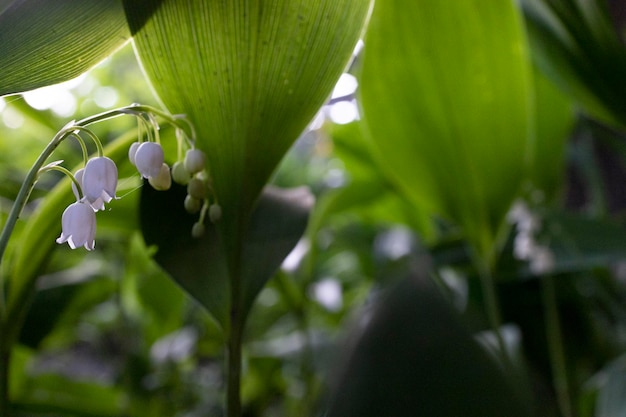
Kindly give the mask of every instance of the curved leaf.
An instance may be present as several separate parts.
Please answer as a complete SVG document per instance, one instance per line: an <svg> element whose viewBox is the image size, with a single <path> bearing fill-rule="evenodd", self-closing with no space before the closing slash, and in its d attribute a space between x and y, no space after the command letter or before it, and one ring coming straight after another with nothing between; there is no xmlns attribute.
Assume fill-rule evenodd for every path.
<svg viewBox="0 0 626 417"><path fill-rule="evenodd" d="M622 81L626 70L626 48L622 42L608 14L607 2L603 0L522 0L521 2L528 24L528 31L534 58L541 70L564 91L578 101L586 111L595 117L614 124L626 125L626 104L623 98L626 94L626 84Z"/></svg>
<svg viewBox="0 0 626 417"><path fill-rule="evenodd" d="M129 39L130 35L126 22L121 0L15 0L0 9L0 95L17 93L68 80L79 75L112 53Z"/></svg>
<svg viewBox="0 0 626 417"><path fill-rule="evenodd" d="M126 1L125 5L129 21L133 29L136 51L156 91L169 110L176 113L186 113L195 124L198 134L198 146L206 152L216 194L224 210L220 229L228 247L236 247L255 202L267 180L286 151L330 94L333 86L350 59L370 8L370 0L215 0L209 1L145 0L140 2ZM154 12L147 22L142 16L145 7Z"/></svg>
<svg viewBox="0 0 626 417"><path fill-rule="evenodd" d="M522 402L519 396L496 363L466 330L457 314L425 277L405 281L379 299L370 313L366 325L362 325L353 347L341 365L330 401L329 417L435 416L444 417L467 417L530 416L529 405Z"/></svg>
<svg viewBox="0 0 626 417"><path fill-rule="evenodd" d="M532 81L520 16L512 1L490 0L465 0L456 2L452 8L447 2L387 0L376 3L367 36L360 84L364 117L377 156L389 175L412 200L427 211L442 215L462 226L467 236L482 253L490 250L509 205L518 192L526 170L531 133L531 95Z"/></svg>

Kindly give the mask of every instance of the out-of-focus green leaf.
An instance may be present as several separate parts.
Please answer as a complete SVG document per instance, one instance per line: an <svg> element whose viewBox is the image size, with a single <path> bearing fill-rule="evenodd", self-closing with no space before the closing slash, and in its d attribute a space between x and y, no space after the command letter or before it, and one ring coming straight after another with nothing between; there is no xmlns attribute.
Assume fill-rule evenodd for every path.
<svg viewBox="0 0 626 417"><path fill-rule="evenodd" d="M550 212L543 220L543 229L550 238L546 243L554 254L555 258L555 272L577 271L583 269L590 269L595 267L606 266L609 262L613 262L623 259L626 254L626 229L624 225L611 220L590 218L583 215L571 214L560 212Z"/></svg>
<svg viewBox="0 0 626 417"><path fill-rule="evenodd" d="M434 416L444 417L471 416L480 417L529 416L529 405L520 401L499 367L463 326L459 317L428 280L421 278L403 282L379 300L371 312L348 357L343 363L338 380L333 381L334 389L330 402L329 417Z"/></svg>
<svg viewBox="0 0 626 417"><path fill-rule="evenodd" d="M11 377L11 397L14 410L22 412L26 415L40 415L36 413L43 411L47 413L55 412L61 415L100 417L121 415L124 395L120 390L114 387L86 381L79 381L54 374L37 374L37 370L30 367L33 356L29 350L18 346L13 352L13 359Z"/></svg>
<svg viewBox="0 0 626 417"><path fill-rule="evenodd" d="M207 225L205 235L198 239L191 236L191 228L197 220L197 215L191 215L184 210L183 202L186 194L186 188L177 186L166 192L158 192L147 186L142 190L142 227L147 244L156 244L158 248L155 259L184 289L210 312L226 330L229 326L229 317L233 299L240 303L238 310L245 316L258 293L297 243L306 228L309 211L314 201L308 190L302 188L286 190L269 187L264 191L252 216L249 227L244 236L242 251L240 255L240 269L236 281L241 287L234 288L231 281L221 240L212 224ZM237 291L237 295L232 298L232 291Z"/></svg>
<svg viewBox="0 0 626 417"><path fill-rule="evenodd" d="M565 171L565 151L567 138L574 125L574 115L572 103L550 82L539 72L535 71L534 81L535 125L531 159L530 180L534 189L541 191L547 201L553 200L557 197L562 184Z"/></svg>
<svg viewBox="0 0 626 417"><path fill-rule="evenodd" d="M224 210L219 228L229 255L234 257L254 204L269 177L286 151L321 106L349 61L371 7L371 0L275 0L259 1L237 0L200 1L166 0L145 0L141 1L124 1L137 52L156 92L170 111L187 114L195 125L198 135L197 146L207 153L209 170L217 197ZM154 12L148 20L144 19L146 9Z"/></svg>
<svg viewBox="0 0 626 417"><path fill-rule="evenodd" d="M614 124L626 125L626 84L623 77L626 72L626 48L620 39L608 15L606 0L524 0L521 2L528 24L528 31L534 57L539 68L563 90L579 102L585 110L595 117Z"/></svg>
<svg viewBox="0 0 626 417"><path fill-rule="evenodd" d="M374 154L393 181L420 207L448 218L462 226L467 237L484 256L492 249L505 214L518 192L528 166L528 154L532 123L531 100L532 82L521 18L512 1L490 0L458 0L452 8L447 2L387 0L376 3L367 35L360 85L364 117L374 148Z"/></svg>
<svg viewBox="0 0 626 417"><path fill-rule="evenodd" d="M111 54L128 40L130 35L127 25L121 0L14 0L0 5L0 95L16 93L68 80L76 77Z"/></svg>

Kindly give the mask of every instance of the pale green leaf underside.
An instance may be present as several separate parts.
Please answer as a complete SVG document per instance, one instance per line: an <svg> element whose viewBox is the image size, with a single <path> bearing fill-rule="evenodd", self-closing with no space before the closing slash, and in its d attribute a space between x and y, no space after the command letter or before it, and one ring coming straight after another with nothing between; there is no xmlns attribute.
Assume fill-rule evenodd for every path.
<svg viewBox="0 0 626 417"><path fill-rule="evenodd" d="M247 216L258 195L279 161L329 95L337 79L348 63L370 8L370 0L216 0L198 1L168 0L163 1L147 0L139 2L128 1L126 6L137 52L154 88L167 108L174 113L187 113L195 124L199 134L198 144L207 154L216 192L224 209L225 224L233 224L232 216ZM142 21L142 10L155 10L148 22Z"/></svg>
<svg viewBox="0 0 626 417"><path fill-rule="evenodd" d="M531 77L519 14L512 1L490 0L457 0L452 8L447 2L386 0L376 3L367 37L361 81L362 103L366 123L380 161L392 177L416 203L461 225L472 241L484 248L490 246L505 212L518 190L526 167L531 115L530 97Z"/></svg>
<svg viewBox="0 0 626 417"><path fill-rule="evenodd" d="M84 72L112 53L129 39L130 33L127 27L121 0L16 0L8 4L0 3L0 95L13 94L72 79Z"/></svg>

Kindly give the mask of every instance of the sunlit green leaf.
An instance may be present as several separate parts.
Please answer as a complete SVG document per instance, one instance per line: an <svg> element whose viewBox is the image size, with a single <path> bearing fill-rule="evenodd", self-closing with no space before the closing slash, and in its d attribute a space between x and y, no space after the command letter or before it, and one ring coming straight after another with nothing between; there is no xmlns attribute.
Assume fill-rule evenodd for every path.
<svg viewBox="0 0 626 417"><path fill-rule="evenodd" d="M129 39L130 35L126 22L121 0L13 0L0 5L0 95L20 92L72 79L90 68L112 53Z"/></svg>
<svg viewBox="0 0 626 417"><path fill-rule="evenodd" d="M329 95L335 83L350 59L370 8L370 0L216 0L210 1L144 0L125 2L137 52L156 92L171 112L188 114L198 132L198 146L206 152L216 194L224 210L220 230L226 246L236 247L254 203L271 174L284 154ZM154 12L149 20L145 20L145 9ZM227 251L233 256L236 249Z"/></svg>
<svg viewBox="0 0 626 417"><path fill-rule="evenodd" d="M430 212L440 214L460 224L471 241L483 253L492 250L497 231L512 200L518 192L527 167L529 139L531 132L531 75L519 12L512 1L490 0L467 0L455 2L453 8L447 2L386 0L376 3L366 40L360 84L364 117L379 161L388 174L413 201Z"/></svg>

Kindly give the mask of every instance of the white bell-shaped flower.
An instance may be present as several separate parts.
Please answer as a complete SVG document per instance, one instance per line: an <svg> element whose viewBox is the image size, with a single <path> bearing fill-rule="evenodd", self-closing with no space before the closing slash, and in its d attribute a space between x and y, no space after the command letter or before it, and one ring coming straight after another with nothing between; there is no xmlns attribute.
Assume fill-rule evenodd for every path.
<svg viewBox="0 0 626 417"><path fill-rule="evenodd" d="M135 165L140 173L144 178L157 177L161 171L164 160L164 153L161 145L154 142L144 142L138 147L134 156Z"/></svg>
<svg viewBox="0 0 626 417"><path fill-rule="evenodd" d="M87 250L93 250L95 246L96 216L94 210L87 204L81 201L77 201L66 208L62 216L62 231L61 236L55 241L60 244L67 242L73 250L83 245Z"/></svg>
<svg viewBox="0 0 626 417"><path fill-rule="evenodd" d="M163 163L160 171L159 175L151 177L148 180L149 183L155 190L162 191L168 190L171 186L172 180L169 167L167 164Z"/></svg>
<svg viewBox="0 0 626 417"><path fill-rule="evenodd" d="M81 183L85 199L96 209L103 205L98 202L99 198L105 203L110 202L115 196L118 179L118 171L114 162L110 159L106 157L96 157L88 161L84 169Z"/></svg>
<svg viewBox="0 0 626 417"><path fill-rule="evenodd" d="M88 202L94 211L104 210L105 206L104 205L104 201L102 198L98 198L95 202ZM80 168L74 175L75 178L80 185L83 190L83 185L82 180L84 172L84 168ZM74 194L77 200L81 200L82 197L79 192L74 182L72 182L71 186Z"/></svg>
<svg viewBox="0 0 626 417"><path fill-rule="evenodd" d="M203 170L205 167L205 163L206 157L203 151L196 149L191 149L186 152L184 160L184 165L187 171L192 175Z"/></svg>
<svg viewBox="0 0 626 417"><path fill-rule="evenodd" d="M135 142L130 146L128 154L129 160L134 166L135 164L135 158L136 152L139 147L142 144L139 142Z"/></svg>

